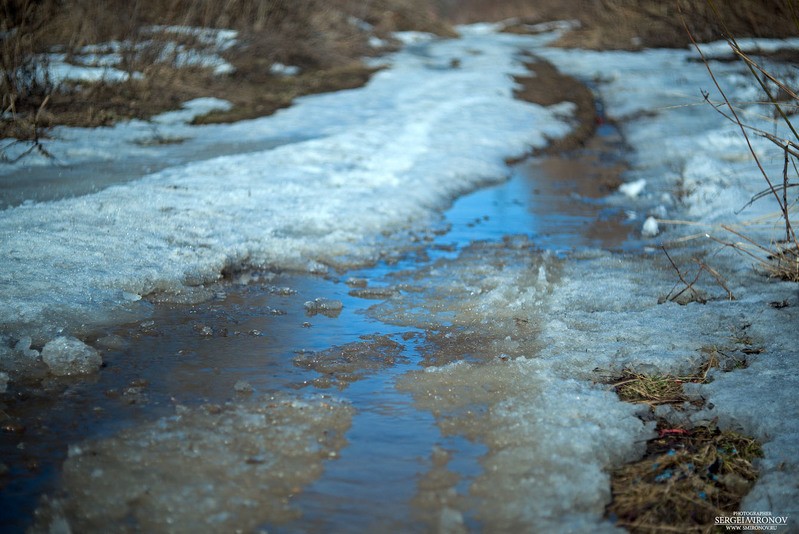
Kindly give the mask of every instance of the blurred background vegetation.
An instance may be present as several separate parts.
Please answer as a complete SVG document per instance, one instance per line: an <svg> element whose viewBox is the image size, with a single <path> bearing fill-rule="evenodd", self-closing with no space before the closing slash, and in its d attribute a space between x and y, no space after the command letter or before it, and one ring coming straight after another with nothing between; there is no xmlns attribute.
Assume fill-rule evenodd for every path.
<svg viewBox="0 0 799 534"><path fill-rule="evenodd" d="M581 26L561 38L560 45L593 48L683 47L689 43L681 17L682 11L696 39L719 40L724 26L737 36L783 37L797 33L795 0L719 0L721 19L715 15L708 0L156 0L0 0L0 91L3 97L0 136L36 140L50 127L58 124L96 126L112 124L119 119L148 117L199 96L215 96L233 101L234 109L204 117L203 121L228 121L268 114L289 104L298 95L362 85L373 72L361 58L385 52L398 44L391 38L393 31L419 30L447 37L456 35L455 24L515 19L517 31L526 24L563 19L578 20ZM235 68L221 77L206 67L182 64L165 52L174 49L175 34L163 26L183 26L232 29L238 32L237 44L219 54ZM77 64L86 45L117 42L118 67L131 74L124 82L59 82L48 76L48 53L57 52ZM209 46L189 34L182 34L180 46L199 49ZM272 65L297 66L299 76L276 75Z"/></svg>

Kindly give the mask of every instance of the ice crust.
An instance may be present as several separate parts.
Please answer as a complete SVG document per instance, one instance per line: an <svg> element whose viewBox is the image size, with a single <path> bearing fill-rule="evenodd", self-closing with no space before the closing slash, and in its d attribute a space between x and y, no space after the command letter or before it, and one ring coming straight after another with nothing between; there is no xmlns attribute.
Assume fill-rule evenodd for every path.
<svg viewBox="0 0 799 534"><path fill-rule="evenodd" d="M102 363L102 356L93 348L73 337L65 337L61 336L49 341L43 348L41 354L42 359L47 365L51 373L57 376L66 376L88 374L98 371Z"/></svg>
<svg viewBox="0 0 799 534"><path fill-rule="evenodd" d="M5 296L0 304L0 328L18 337L29 335L41 345L60 332L74 335L102 324L129 321L148 314L148 303L127 297L163 293L179 294L216 280L226 266L264 266L322 272L327 264L346 265L375 261L387 247L399 245L384 236L400 238L408 231L421 230L457 196L508 175L504 160L568 132L569 126L559 117L563 106L544 108L514 100L511 75L525 72L513 53L521 46L531 46L543 39L475 34L456 40L422 43L393 57L391 67L377 74L365 88L300 99L297 105L272 117L202 131L218 138L248 140L297 135L309 140L266 151L218 158L171 168L126 185L112 187L93 195L8 209L0 216L0 282ZM122 125L113 132L55 131L60 140L47 147L63 162L80 161L82 147L97 154L106 142L119 153L129 132ZM461 59L459 68L438 69L455 58Z"/></svg>
<svg viewBox="0 0 799 534"><path fill-rule="evenodd" d="M483 472L471 485L470 494L478 504L477 516L487 532L508 532L555 529L576 532L616 532L615 528L602 520L605 505L610 502L609 468L634 459L642 453L645 440L652 436L651 430L635 416L635 407L620 402L615 394L584 382L562 378L552 374L545 362L521 358L509 362L495 361L486 365L457 363L408 375L400 385L415 394L420 407L436 413L443 431L462 432L461 428L469 429L469 436L484 442L490 449L481 460Z"/></svg>
<svg viewBox="0 0 799 534"><path fill-rule="evenodd" d="M71 445L63 470L62 492L59 496L45 499L37 514L37 523L32 532L161 532L184 533L209 532L255 532L262 524L286 522L297 514L289 502L290 497L319 476L324 462L333 459L345 443L344 434L350 425L353 410L347 405L326 397L319 396L304 399L285 397L262 398L252 402L193 408L179 407L176 415L123 431L114 437Z"/></svg>

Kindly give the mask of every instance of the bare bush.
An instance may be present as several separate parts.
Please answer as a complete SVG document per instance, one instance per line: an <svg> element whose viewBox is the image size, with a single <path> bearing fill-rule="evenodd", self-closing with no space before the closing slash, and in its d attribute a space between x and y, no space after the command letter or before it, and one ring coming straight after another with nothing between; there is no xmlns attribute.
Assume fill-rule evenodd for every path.
<svg viewBox="0 0 799 534"><path fill-rule="evenodd" d="M765 197L772 197L778 205L784 231L784 237L764 243L728 226L723 228L744 241L717 240L722 244L752 257L772 276L787 280L799 281L799 243L792 219L796 204L789 193L792 188L799 187L799 182L790 181L799 177L799 135L786 111L791 103L794 108L799 102L799 97L788 84L765 68L754 57L743 50L732 31L723 22L724 13L713 0L705 0L724 30L724 38L737 59L743 63L764 96L763 103L771 112L763 115L773 117L785 126L786 136L780 136L769 132L746 123L741 117L738 105L730 100L716 78L708 60L697 43L696 38L686 23L685 27L689 36L705 65L723 101L717 104L712 102L706 92L705 100L713 106L727 119L737 126L745 140L759 172L766 185L766 189L752 198L749 204ZM752 135L762 137L771 141L784 162L781 176L775 177L768 173L750 140ZM795 16L790 19L794 25L795 30L799 31L799 20Z"/></svg>

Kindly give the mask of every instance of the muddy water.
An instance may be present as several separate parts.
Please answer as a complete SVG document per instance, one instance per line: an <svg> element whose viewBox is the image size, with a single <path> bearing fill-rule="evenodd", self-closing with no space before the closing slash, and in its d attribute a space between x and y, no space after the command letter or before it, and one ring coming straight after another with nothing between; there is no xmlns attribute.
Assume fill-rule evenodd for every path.
<svg viewBox="0 0 799 534"><path fill-rule="evenodd" d="M7 473L0 475L0 524L6 532L20 531L29 526L41 495L56 493L68 445L103 438L184 409L243 402L266 395L327 393L346 400L354 410L345 435L346 445L332 451L321 475L308 485L291 489L288 500L295 513L262 520L271 532L324 531L427 531L443 516L428 510L468 496L470 487L481 472L486 445L466 438L467 432L443 432L432 413L419 408L412 395L395 387L398 378L421 366L442 363L425 358L431 343L446 348L445 334L381 322L366 310L391 294L390 276L400 271L419 270L442 258L454 258L473 241L500 241L507 235L526 235L536 247L562 252L584 247L616 249L634 246L626 216L601 201L618 179L622 141L612 129L596 137L583 150L564 156L531 159L515 166L509 181L456 200L432 238L402 258L364 269L318 277L287 273L244 273L221 284L212 301L197 305L160 304L151 320L114 329L91 341L104 350L105 367L93 381L50 380L17 389L2 409L4 421L0 450ZM342 309L310 311L305 303L319 299L341 302ZM466 505L455 523L470 529L480 525ZM463 357L469 352L460 346L446 361Z"/></svg>

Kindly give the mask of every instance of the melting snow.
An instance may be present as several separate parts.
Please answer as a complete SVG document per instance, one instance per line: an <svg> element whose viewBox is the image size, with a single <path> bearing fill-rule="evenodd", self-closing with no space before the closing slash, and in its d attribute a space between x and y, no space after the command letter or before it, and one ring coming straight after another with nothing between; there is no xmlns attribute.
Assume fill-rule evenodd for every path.
<svg viewBox="0 0 799 534"><path fill-rule="evenodd" d="M285 128L314 138L259 153L224 157L172 168L90 196L8 209L0 217L0 284L3 288L0 323L16 340L31 335L35 344L100 323L146 316L148 303L125 296L187 291L217 279L224 266L245 264L321 271L328 265L352 265L376 260L385 248L401 246L403 231L421 230L457 196L507 175L504 159L566 132L567 126L556 117L569 106L545 109L513 100L511 75L523 72L514 54L519 47L540 47L546 39L493 34L487 25L468 30L462 39L440 42L416 39L363 89L310 97L271 118L205 131L222 136L265 137ZM430 354L426 369L408 374L400 384L422 408L432 410L443 433L461 433L489 444L483 471L470 490L481 499L477 517L491 530L568 527L576 531L613 530L602 518L609 497L607 469L638 456L652 428L637 418L637 410L594 382L598 370L683 373L697 368L707 347L739 352L742 333L763 351L749 356L749 369L714 373L714 382L691 389L708 402L704 412L690 416L695 422L716 417L722 425L741 428L766 443L761 478L743 507L797 517L799 420L793 365L798 354L797 313L796 286L767 281L738 256L717 254L705 259L724 272L735 302L718 286L703 279L708 304L660 302L675 285L675 272L660 254L629 256L591 251L564 261L534 250L526 238L510 238L501 243L477 244L457 256L395 279L390 298L369 311L384 321L426 328L462 363L447 364L446 355ZM633 195L616 195L611 199L642 218L646 234L682 238L688 230L651 224L649 217L689 217L706 232L719 232L718 223L740 221L739 209L764 187L738 131L703 101L699 90L712 84L692 51L599 52L534 48L562 70L585 79L596 79L609 116L620 119L626 139L634 150L628 181L647 184ZM197 443L219 452L218 425L261 429L269 409L232 407L228 422L196 410L91 446L121 467L102 480L116 492L118 472L132 477L138 493L111 498L114 509L86 482L97 469L93 455L74 450L65 468L68 492L88 499L48 504L55 517L74 506L144 521L154 513L172 513L134 481L152 475L154 488L161 489L159 469L139 474L128 460L117 460L117 449L165 464L192 457L181 432L197 433ZM195 481L166 487L166 500L186 486L209 513L185 521L229 521L217 513L220 497L208 495L200 478L218 478L210 461ZM751 96L751 86L733 63L712 64L734 98ZM767 241L778 232L773 223L747 229L753 237ZM743 213L760 217L776 210L768 197ZM161 457L151 443L177 437L166 449L175 457ZM780 176L782 157L765 157L766 170ZM238 507L247 505L232 485L222 494ZM757 154L773 154L773 144L755 137ZM759 121L759 110L743 103L748 120ZM246 446L266 462L260 440ZM3 359L21 357L5 343ZM321 368L330 363L323 358L310 362ZM68 144L53 146L69 157ZM301 437L319 434L302 426ZM769 304L789 299L786 308ZM456 58L460 68L445 69ZM662 413L677 420L680 412Z"/></svg>

